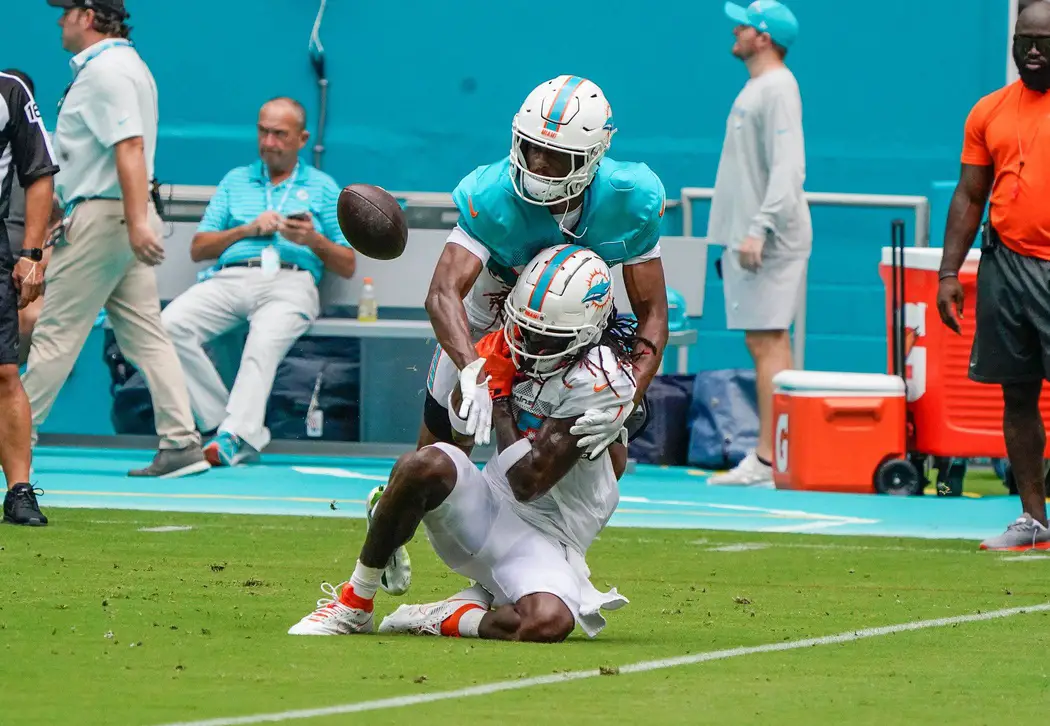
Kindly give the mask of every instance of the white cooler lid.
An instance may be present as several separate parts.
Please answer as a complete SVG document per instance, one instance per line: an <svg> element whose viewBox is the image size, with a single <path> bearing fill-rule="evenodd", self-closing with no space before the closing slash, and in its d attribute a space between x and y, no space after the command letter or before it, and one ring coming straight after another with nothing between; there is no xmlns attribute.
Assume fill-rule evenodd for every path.
<svg viewBox="0 0 1050 726"><path fill-rule="evenodd" d="M898 376L882 374L855 373L799 370L786 370L776 375L773 380L776 391L806 393L821 392L851 394L871 394L904 395L905 391L904 381Z"/></svg>
<svg viewBox="0 0 1050 726"><path fill-rule="evenodd" d="M905 247L903 251L904 268L928 271L939 271L943 250L943 248L927 248ZM888 267L892 264L892 247L882 247L881 264ZM970 250L964 263L978 263L981 255L980 248Z"/></svg>

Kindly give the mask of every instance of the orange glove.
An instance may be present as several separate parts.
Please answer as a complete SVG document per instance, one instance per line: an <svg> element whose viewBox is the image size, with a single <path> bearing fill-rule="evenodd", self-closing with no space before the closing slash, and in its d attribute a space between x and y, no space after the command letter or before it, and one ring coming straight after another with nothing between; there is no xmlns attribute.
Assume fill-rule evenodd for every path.
<svg viewBox="0 0 1050 726"><path fill-rule="evenodd" d="M501 329L484 336L475 346L477 352L480 357L485 358L484 371L490 377L489 388L491 399L496 400L512 395L514 378L517 372L511 357L511 352L505 340L503 330Z"/></svg>

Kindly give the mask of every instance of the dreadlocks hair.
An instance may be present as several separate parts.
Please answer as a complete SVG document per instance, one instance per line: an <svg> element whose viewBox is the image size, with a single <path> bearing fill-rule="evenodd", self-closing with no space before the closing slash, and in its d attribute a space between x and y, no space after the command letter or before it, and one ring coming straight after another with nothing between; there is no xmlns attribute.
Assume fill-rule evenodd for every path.
<svg viewBox="0 0 1050 726"><path fill-rule="evenodd" d="M633 364L647 354L643 349L647 348L649 353L656 355L656 346L646 338L637 335L638 321L632 317L620 317L614 305L610 315L610 321L597 341L584 348L577 357L586 367L593 369L593 365L587 359L587 355L591 349L597 347L600 372L611 389L616 392L604 363L602 347L612 351L618 368L634 382Z"/></svg>
<svg viewBox="0 0 1050 726"><path fill-rule="evenodd" d="M615 393L616 389L605 366L603 347L612 351L618 368L634 383L633 364L648 354L656 355L656 345L644 337L637 335L638 321L633 318L619 316L614 305L610 313L610 321L597 340L566 359L563 365L562 382L566 381L569 374L577 364L585 365L592 373L600 372L611 390ZM598 347L598 372L587 357L590 351ZM536 392L536 401L548 379L544 379Z"/></svg>
<svg viewBox="0 0 1050 726"><path fill-rule="evenodd" d="M93 25L93 29L103 35L111 37L117 37L125 39L129 39L132 28L126 24L125 19L121 19L118 15L96 9L94 14Z"/></svg>

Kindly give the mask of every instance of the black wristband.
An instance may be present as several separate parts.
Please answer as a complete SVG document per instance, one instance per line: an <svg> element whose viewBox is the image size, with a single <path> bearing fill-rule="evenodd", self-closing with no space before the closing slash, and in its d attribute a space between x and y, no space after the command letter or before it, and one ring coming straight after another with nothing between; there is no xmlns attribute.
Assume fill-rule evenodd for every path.
<svg viewBox="0 0 1050 726"><path fill-rule="evenodd" d="M39 248L25 248L20 250L19 255L20 257L29 259L34 262L41 262L43 257L43 250Z"/></svg>

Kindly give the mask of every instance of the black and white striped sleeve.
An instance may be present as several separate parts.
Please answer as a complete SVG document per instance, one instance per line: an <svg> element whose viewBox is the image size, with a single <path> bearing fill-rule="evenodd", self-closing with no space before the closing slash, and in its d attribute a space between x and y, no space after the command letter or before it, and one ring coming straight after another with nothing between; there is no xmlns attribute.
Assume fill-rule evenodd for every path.
<svg viewBox="0 0 1050 726"><path fill-rule="evenodd" d="M4 121L3 134L10 147L13 165L18 175L20 184L24 189L41 177L53 175L60 170L35 100L20 79L0 73L0 97L2 101L0 108L0 121Z"/></svg>

